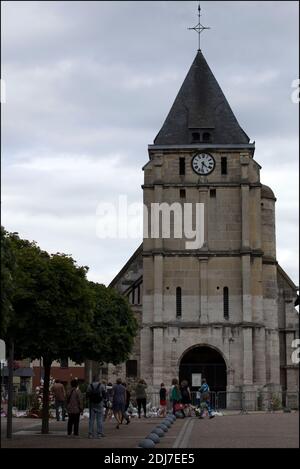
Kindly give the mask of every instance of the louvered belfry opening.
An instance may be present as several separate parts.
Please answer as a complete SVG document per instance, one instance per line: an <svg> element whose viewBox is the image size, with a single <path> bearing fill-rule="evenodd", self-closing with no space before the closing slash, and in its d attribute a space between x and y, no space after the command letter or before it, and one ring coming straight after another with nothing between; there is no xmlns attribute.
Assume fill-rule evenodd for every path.
<svg viewBox="0 0 300 469"><path fill-rule="evenodd" d="M182 316L182 292L181 287L177 287L176 290L176 317L179 318Z"/></svg>
<svg viewBox="0 0 300 469"><path fill-rule="evenodd" d="M224 318L228 320L229 318L229 291L228 287L224 287L223 290L223 304L224 314Z"/></svg>

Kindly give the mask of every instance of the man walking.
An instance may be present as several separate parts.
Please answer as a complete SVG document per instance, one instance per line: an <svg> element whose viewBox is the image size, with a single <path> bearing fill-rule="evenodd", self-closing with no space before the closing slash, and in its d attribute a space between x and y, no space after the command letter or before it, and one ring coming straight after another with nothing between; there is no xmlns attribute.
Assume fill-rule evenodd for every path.
<svg viewBox="0 0 300 469"><path fill-rule="evenodd" d="M60 419L60 407L62 410L62 421L65 421L65 417L66 413L65 404L66 395L64 385L57 379L56 378L55 382L52 387L51 390L54 396L55 402L56 416L56 420L59 421Z"/></svg>
<svg viewBox="0 0 300 469"><path fill-rule="evenodd" d="M93 438L95 434L94 431L95 420L96 420L97 432L97 438L101 438L104 437L103 430L103 402L106 398L106 391L104 385L100 383L96 376L94 376L93 381L88 387L87 392L87 396L89 400L89 438Z"/></svg>
<svg viewBox="0 0 300 469"><path fill-rule="evenodd" d="M201 410L199 418L202 419L204 418L203 415L206 409L207 411L210 419L215 417L212 413L212 409L210 403L210 389L207 383L205 378L202 379L202 384L199 390L200 396L200 406Z"/></svg>

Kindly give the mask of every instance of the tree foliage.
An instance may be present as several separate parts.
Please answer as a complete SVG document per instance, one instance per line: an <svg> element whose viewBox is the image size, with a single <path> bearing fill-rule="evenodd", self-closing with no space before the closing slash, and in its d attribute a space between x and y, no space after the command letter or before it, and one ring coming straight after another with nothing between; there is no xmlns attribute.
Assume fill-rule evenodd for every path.
<svg viewBox="0 0 300 469"><path fill-rule="evenodd" d="M0 334L1 338L5 336L8 327L10 322L12 321L14 312L12 302L12 298L14 290L14 281L13 277L15 272L16 264L14 253L12 247L9 233L7 233L1 225L1 311Z"/></svg>
<svg viewBox="0 0 300 469"><path fill-rule="evenodd" d="M86 337L89 341L82 344L82 349L85 350L89 349L88 359L116 364L126 360L132 348L137 329L137 322L126 299L114 290L96 283L90 282L90 286L94 299L93 319L91 325L90 337Z"/></svg>
<svg viewBox="0 0 300 469"><path fill-rule="evenodd" d="M6 270L1 278L2 296L1 300L4 305L3 336L6 340L15 342L16 358L43 358L45 374L44 391L44 411L43 431L48 432L48 405L50 370L52 362L64 358L70 358L79 363L86 359L117 364L126 359L131 350L137 327L136 321L126 299L113 290L87 280L87 267L78 266L75 260L70 256L58 253L51 255L39 248L36 243L21 239L17 234L9 234L1 230L1 249L5 255L5 266Z"/></svg>
<svg viewBox="0 0 300 469"><path fill-rule="evenodd" d="M137 329L137 324L127 300L114 290L93 282L89 282L86 277L88 268L78 266L72 257L59 253L51 255L39 248L36 243L21 239L17 234L11 234L8 239L17 267L14 273L14 292L10 295L15 317L7 329L6 337L14 338L17 358L38 358L42 357L51 361L63 358L70 358L77 362L81 362L86 359L104 362L119 363L127 358L131 350Z"/></svg>

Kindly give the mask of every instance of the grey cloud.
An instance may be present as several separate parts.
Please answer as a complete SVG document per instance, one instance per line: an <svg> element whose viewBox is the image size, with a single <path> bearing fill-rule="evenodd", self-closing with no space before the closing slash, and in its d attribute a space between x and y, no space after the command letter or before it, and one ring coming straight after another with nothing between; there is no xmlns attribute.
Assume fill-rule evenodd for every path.
<svg viewBox="0 0 300 469"><path fill-rule="evenodd" d="M142 201L142 167L148 159L147 144L152 143L170 108L195 55L197 43L196 32L186 30L197 23L197 2L143 2L7 2L2 5L2 73L7 83L7 103L2 107L3 213L7 228L37 240L45 249L72 252L81 263L91 265L90 276L109 282L138 244L131 240L119 242L98 240L95 236L93 220L95 203L100 200L112 200L120 190L129 194L132 200ZM296 266L284 249L297 253L297 244L285 240L296 238L298 213L296 204L292 204L289 210L283 209L297 196L298 106L291 102L291 84L298 74L298 3L292 1L282 2L211 1L202 3L203 23L213 28L202 35L204 54L244 130L256 143L255 159L262 165L262 182L272 186L277 197L277 237L278 253L283 253L284 266L296 279ZM58 158L62 163L55 167Z"/></svg>

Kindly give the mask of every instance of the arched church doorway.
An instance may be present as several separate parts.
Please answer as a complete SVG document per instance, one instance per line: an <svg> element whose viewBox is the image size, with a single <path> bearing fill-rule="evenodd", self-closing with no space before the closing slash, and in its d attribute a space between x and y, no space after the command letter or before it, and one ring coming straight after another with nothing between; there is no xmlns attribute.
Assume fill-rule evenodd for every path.
<svg viewBox="0 0 300 469"><path fill-rule="evenodd" d="M220 352L215 349L208 346L197 346L187 351L183 356L180 362L179 375L180 382L183 380L187 380L190 386L192 391L196 391L200 386L193 386L194 382L200 378L200 373L202 378L206 378L206 379L211 391L216 392L226 391L227 379L226 364Z"/></svg>

